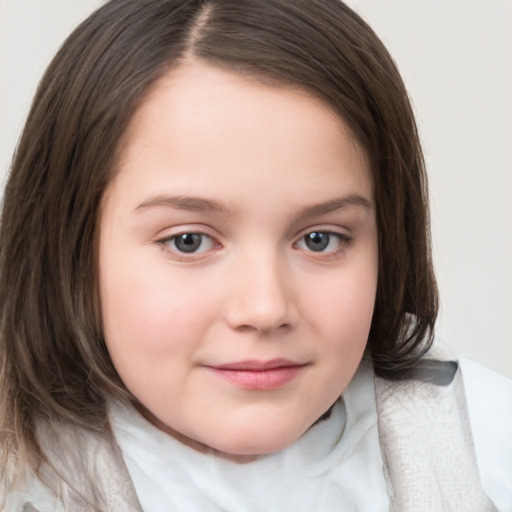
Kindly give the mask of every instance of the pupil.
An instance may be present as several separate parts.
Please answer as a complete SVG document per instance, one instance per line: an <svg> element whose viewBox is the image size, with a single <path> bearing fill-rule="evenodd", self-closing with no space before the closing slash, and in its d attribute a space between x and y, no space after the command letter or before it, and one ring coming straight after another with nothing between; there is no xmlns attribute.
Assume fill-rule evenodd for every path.
<svg viewBox="0 0 512 512"><path fill-rule="evenodd" d="M187 233L176 237L175 241L175 245L178 250L182 252L189 253L196 251L200 247L201 243L201 236L197 234L193 233Z"/></svg>
<svg viewBox="0 0 512 512"><path fill-rule="evenodd" d="M329 234L320 232L313 232L305 236L305 240L307 247L313 251L322 251L328 246L330 237L329 238Z"/></svg>

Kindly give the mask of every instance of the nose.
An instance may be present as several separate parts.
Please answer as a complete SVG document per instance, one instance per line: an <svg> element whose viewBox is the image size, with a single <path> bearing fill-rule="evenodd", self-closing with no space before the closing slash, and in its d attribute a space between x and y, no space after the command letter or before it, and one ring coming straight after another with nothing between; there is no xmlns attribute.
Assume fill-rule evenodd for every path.
<svg viewBox="0 0 512 512"><path fill-rule="evenodd" d="M229 278L229 297L226 304L226 320L230 327L239 331L253 331L263 334L271 334L287 332L296 324L298 317L291 276L285 262L276 254L263 254L259 250L258 253L238 258L234 261Z"/></svg>

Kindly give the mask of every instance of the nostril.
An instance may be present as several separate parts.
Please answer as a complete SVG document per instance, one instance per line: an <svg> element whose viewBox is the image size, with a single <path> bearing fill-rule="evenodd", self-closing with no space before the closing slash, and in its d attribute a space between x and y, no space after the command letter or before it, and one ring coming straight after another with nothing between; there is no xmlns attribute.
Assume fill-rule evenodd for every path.
<svg viewBox="0 0 512 512"><path fill-rule="evenodd" d="M256 331L258 330L256 327L246 324L242 325L239 325L235 327L235 331L236 330L240 332L247 332Z"/></svg>
<svg viewBox="0 0 512 512"><path fill-rule="evenodd" d="M291 329L291 324L289 323L284 323L268 328L257 328L257 331L261 333L262 334L281 334L285 333Z"/></svg>
<svg viewBox="0 0 512 512"><path fill-rule="evenodd" d="M289 323L283 323L283 324L277 327L276 332L277 330L280 334L281 333L285 332L291 329L291 324Z"/></svg>
<svg viewBox="0 0 512 512"><path fill-rule="evenodd" d="M285 333L291 329L291 323L284 323L279 325L270 327L263 327L255 325L245 324L239 325L235 327L235 330L242 333L247 332L256 332L262 335L281 334Z"/></svg>

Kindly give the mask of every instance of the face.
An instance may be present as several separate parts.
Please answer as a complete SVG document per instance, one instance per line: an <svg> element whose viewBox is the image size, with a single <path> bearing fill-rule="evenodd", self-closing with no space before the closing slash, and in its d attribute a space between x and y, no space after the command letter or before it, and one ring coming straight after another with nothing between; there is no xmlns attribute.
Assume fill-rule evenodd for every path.
<svg viewBox="0 0 512 512"><path fill-rule="evenodd" d="M118 172L105 193L100 224L100 290L106 343L117 372L151 421L165 431L199 449L207 447L234 455L268 454L292 444L335 402L354 375L364 352L372 316L377 282L377 234L373 196L367 158L347 128L328 106L304 91L271 87L213 67L195 63L176 69L162 79L136 113L127 133Z"/></svg>

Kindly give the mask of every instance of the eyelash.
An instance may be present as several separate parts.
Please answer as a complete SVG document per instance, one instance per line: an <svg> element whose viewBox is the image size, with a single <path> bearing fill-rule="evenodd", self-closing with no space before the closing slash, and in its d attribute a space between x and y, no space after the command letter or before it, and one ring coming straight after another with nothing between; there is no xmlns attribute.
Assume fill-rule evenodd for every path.
<svg viewBox="0 0 512 512"><path fill-rule="evenodd" d="M207 234L199 231L185 231L157 240L156 243L160 245L162 249L173 254L178 261L197 261L208 257L208 253L213 249L222 247L220 243ZM327 258L334 258L342 252L350 247L353 239L346 235L338 232L327 230L317 229L319 230L311 230L302 235L293 245L294 248L298 249L310 254L314 257ZM302 243L308 246L307 237L309 236L310 240L321 235L327 237L327 248L332 241L332 237L338 240L336 247L326 252L323 249L318 251L313 250L310 246L305 248L300 246ZM198 250L184 251L180 250L176 244L180 237L192 237L189 242L184 242L193 245L194 241L193 237L200 237L198 249L206 240L210 240L210 247L197 251Z"/></svg>

